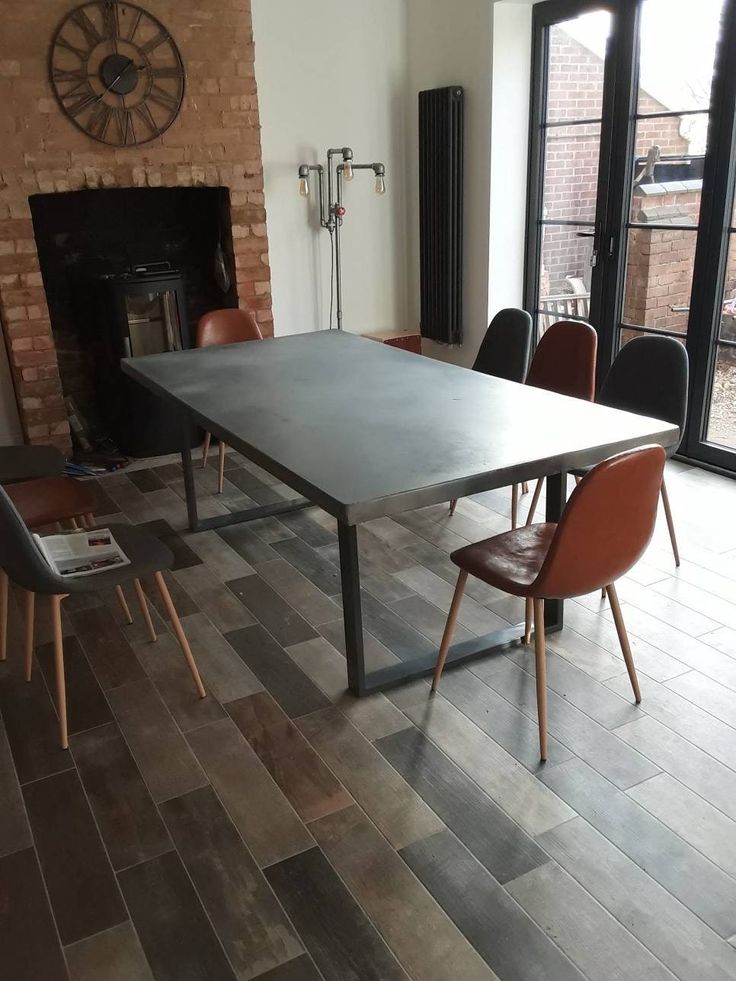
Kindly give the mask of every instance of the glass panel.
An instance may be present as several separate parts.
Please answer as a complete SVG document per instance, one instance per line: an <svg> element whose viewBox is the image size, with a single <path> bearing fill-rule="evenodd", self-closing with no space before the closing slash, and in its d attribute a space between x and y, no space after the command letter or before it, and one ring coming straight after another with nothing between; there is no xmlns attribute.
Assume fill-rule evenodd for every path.
<svg viewBox="0 0 736 981"><path fill-rule="evenodd" d="M542 254L539 289L539 309L555 319L564 319L569 316L588 320L590 311L590 293L591 259L593 251L593 237L579 237L581 233L587 236L592 234L592 229L584 227L558 226L552 225L542 227Z"/></svg>
<svg viewBox="0 0 736 981"><path fill-rule="evenodd" d="M736 347L718 345L716 353L716 362L710 406L707 441L736 450Z"/></svg>
<svg viewBox="0 0 736 981"><path fill-rule="evenodd" d="M605 56L608 38L611 32L612 15L605 10L585 14L553 26L549 31L549 43L547 121L601 118L602 113Z"/></svg>
<svg viewBox="0 0 736 981"><path fill-rule="evenodd" d="M709 108L715 55L722 13L726 0L649 0L643 0L640 34L640 86L638 104L638 113L705 109Z"/></svg>
<svg viewBox="0 0 736 981"><path fill-rule="evenodd" d="M175 296L171 290L159 293L131 295L125 297L130 348L130 356L135 357L178 349L181 345L176 309Z"/></svg>
<svg viewBox="0 0 736 981"><path fill-rule="evenodd" d="M549 219L576 220L593 222L595 218L600 147L601 125L593 123L570 126L553 127L546 129L544 182L543 217Z"/></svg>
<svg viewBox="0 0 736 981"><path fill-rule="evenodd" d="M697 233L678 229L662 229L634 228L629 231L623 319L625 323L685 334L687 330Z"/></svg>
<svg viewBox="0 0 736 981"><path fill-rule="evenodd" d="M702 154L705 148L700 141L707 129L708 113L692 116L658 117L638 121L633 174L633 188L630 218L631 222L682 225L697 224L699 220L704 162Z"/></svg>

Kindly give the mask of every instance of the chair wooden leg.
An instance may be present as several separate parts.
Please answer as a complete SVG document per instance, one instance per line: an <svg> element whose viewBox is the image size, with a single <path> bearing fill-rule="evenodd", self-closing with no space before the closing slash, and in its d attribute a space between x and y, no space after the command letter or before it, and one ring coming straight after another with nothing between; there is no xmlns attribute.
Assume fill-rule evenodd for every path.
<svg viewBox="0 0 736 981"><path fill-rule="evenodd" d="M224 477L225 455L226 447L224 443L220 440L219 447L218 481L217 493L222 495L224 487Z"/></svg>
<svg viewBox="0 0 736 981"><path fill-rule="evenodd" d="M540 750L540 758L542 762L547 761L547 698L546 675L546 647L544 617L544 599L533 599L534 609L535 657L536 665L536 681Z"/></svg>
<svg viewBox="0 0 736 981"><path fill-rule="evenodd" d="M87 530L87 520L86 515L80 515L77 520L78 520L78 524L83 530Z"/></svg>
<svg viewBox="0 0 736 981"><path fill-rule="evenodd" d="M208 431L205 436L205 439L203 447L202 460L202 470L206 467L210 447L211 439L211 435Z"/></svg>
<svg viewBox="0 0 736 981"><path fill-rule="evenodd" d="M460 570L452 601L442 638L438 659L435 669L432 684L432 692L437 690L455 629L468 574L465 570Z"/></svg>
<svg viewBox="0 0 736 981"><path fill-rule="evenodd" d="M128 624L132 624L133 620L125 595L121 585L115 587L118 600L120 606Z"/></svg>
<svg viewBox="0 0 736 981"><path fill-rule="evenodd" d="M69 521L70 525L73 530L79 530L79 526L78 522L76 518L70 518Z"/></svg>
<svg viewBox="0 0 736 981"><path fill-rule="evenodd" d="M8 608L8 575L2 570L0 570L0 661L5 661L7 657L7 630Z"/></svg>
<svg viewBox="0 0 736 981"><path fill-rule="evenodd" d="M95 525L95 519L94 515L90 512L85 515L85 517L88 529L93 529Z"/></svg>
<svg viewBox="0 0 736 981"><path fill-rule="evenodd" d="M186 660L195 683L199 696L204 699L206 694L190 647L164 578L161 572L156 572L155 577L158 588L170 619L176 636Z"/></svg>
<svg viewBox="0 0 736 981"><path fill-rule="evenodd" d="M454 515L458 501L458 499L454 499L450 501L449 510L449 515L452 516Z"/></svg>
<svg viewBox="0 0 736 981"><path fill-rule="evenodd" d="M24 608L25 634L25 678L26 682L30 682L32 678L33 655L34 649L34 624L35 602L35 593L31 591L26 591Z"/></svg>
<svg viewBox="0 0 736 981"><path fill-rule="evenodd" d="M521 487L521 491L522 495L525 495L529 493L529 485L527 481L523 481Z"/></svg>
<svg viewBox="0 0 736 981"><path fill-rule="evenodd" d="M641 694L636 671L625 625L620 606L615 585L611 584L607 588L607 592L620 644L637 705L641 702Z"/></svg>
<svg viewBox="0 0 736 981"><path fill-rule="evenodd" d="M512 530L517 528L518 522L518 511L519 489L519 485L515 483L512 486L511 518L511 524Z"/></svg>
<svg viewBox="0 0 736 981"><path fill-rule="evenodd" d="M667 524L676 566L680 567L680 556L674 524L669 498L664 479L661 486L661 494L664 507Z"/></svg>
<svg viewBox="0 0 736 981"><path fill-rule="evenodd" d="M577 473L574 477L576 485L578 485L582 479L579 474L578 476Z"/></svg>
<svg viewBox="0 0 736 981"><path fill-rule="evenodd" d="M149 637L152 642L157 642L157 637L150 613L149 607L141 584L139 579L134 579L134 586L140 608L149 633Z"/></svg>
<svg viewBox="0 0 736 981"><path fill-rule="evenodd" d="M530 644L532 631L533 611L533 600L530 598L526 598L525 605L525 621L524 644L526 645Z"/></svg>
<svg viewBox="0 0 736 981"><path fill-rule="evenodd" d="M539 478L537 481L531 502L529 512L527 517L526 524L528 526L532 524L540 497L544 481L544 478Z"/></svg>
<svg viewBox="0 0 736 981"><path fill-rule="evenodd" d="M51 599L54 646L54 657L56 688L56 701L59 720L60 742L62 750L68 749L67 715L63 641L61 618L61 603L66 595L53 595Z"/></svg>

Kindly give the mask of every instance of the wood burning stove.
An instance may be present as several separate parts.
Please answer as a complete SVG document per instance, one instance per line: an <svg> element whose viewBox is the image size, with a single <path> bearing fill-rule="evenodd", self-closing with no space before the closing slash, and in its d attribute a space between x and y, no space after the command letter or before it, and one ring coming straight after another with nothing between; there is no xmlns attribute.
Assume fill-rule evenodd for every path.
<svg viewBox="0 0 736 981"><path fill-rule="evenodd" d="M184 280L182 274L164 262L133 267L128 273L104 275L78 285L76 307L85 322L89 346L94 358L97 403L103 427L122 453L137 457L155 456L181 451L185 445L194 446L199 438L199 431L187 422L185 414L156 396L122 373L120 359L186 349L192 346L186 311Z"/></svg>

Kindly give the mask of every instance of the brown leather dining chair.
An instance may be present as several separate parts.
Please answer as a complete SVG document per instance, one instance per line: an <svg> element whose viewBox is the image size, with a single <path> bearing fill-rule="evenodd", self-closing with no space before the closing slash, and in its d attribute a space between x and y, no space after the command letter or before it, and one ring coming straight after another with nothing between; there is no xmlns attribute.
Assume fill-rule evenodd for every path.
<svg viewBox="0 0 736 981"><path fill-rule="evenodd" d="M262 333L253 315L246 310L237 309L219 309L211 311L201 317L198 323L196 337L196 347L236 343L262 339ZM225 445L221 440L219 446L219 456L217 492L222 494L224 483ZM202 467L206 467L211 439L211 435L208 431L204 441Z"/></svg>
<svg viewBox="0 0 736 981"><path fill-rule="evenodd" d="M607 591L619 639L636 702L641 702L640 688L614 583L640 559L653 534L666 454L659 445L622 453L596 466L576 485L559 523L542 523L524 526L455 551L451 557L460 570L434 673L432 692L437 689L451 643L467 579L471 575L498 589L526 599L527 607L533 606L540 754L542 761L547 760L547 709L544 604L546 599L569 599L604 587ZM524 642L530 641L528 625Z"/></svg>
<svg viewBox="0 0 736 981"><path fill-rule="evenodd" d="M597 351L597 334L590 324L580 321L561 321L551 326L542 336L533 357L526 380L527 385L560 394L589 401L594 400ZM536 484L526 524L532 523L545 478L539 478ZM512 490L512 529L517 526L518 491L515 484Z"/></svg>

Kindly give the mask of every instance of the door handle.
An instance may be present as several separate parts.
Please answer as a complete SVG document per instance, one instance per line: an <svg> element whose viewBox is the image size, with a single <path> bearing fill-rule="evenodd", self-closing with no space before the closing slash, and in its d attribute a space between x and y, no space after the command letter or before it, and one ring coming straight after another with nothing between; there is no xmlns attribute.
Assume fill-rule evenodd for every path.
<svg viewBox="0 0 736 981"><path fill-rule="evenodd" d="M596 238L596 232L578 232L575 237L584 238Z"/></svg>

